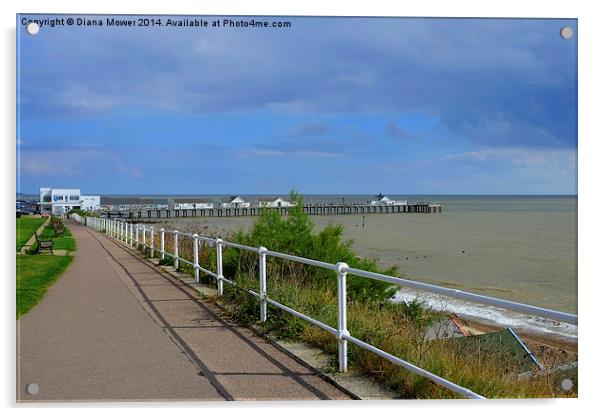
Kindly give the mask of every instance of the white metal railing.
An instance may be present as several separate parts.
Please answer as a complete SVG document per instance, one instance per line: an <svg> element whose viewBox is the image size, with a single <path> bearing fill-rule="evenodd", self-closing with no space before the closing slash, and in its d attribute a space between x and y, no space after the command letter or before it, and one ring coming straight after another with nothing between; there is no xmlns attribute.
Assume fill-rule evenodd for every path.
<svg viewBox="0 0 602 416"><path fill-rule="evenodd" d="M340 372L347 372L347 343L350 342L414 373L467 398L484 400L483 396L403 360L352 336L347 328L346 285L346 276L350 274L381 281L396 285L409 287L481 304L490 305L575 325L579 323L576 315L463 291L385 275L349 267L346 263L333 264L269 250L264 247L252 247L215 238L160 228L160 258L164 259L166 255L172 257L177 269L180 261L193 267L195 280L199 283L199 272L203 272L216 280L218 296L223 296L223 282L236 286L236 282L223 276L223 247L225 246L258 254L258 274L259 292L238 287L259 299L260 319L264 323L267 319L267 304L271 305L319 327L335 336L338 341L338 363ZM274 257L334 271L337 276L337 328L332 327L269 298L267 294L267 257ZM93 217L82 218L78 216L76 220L134 247L150 250L150 255L154 255L154 238L147 244L146 237L147 230L154 237L155 227L139 224L129 224L122 220ZM216 273L199 264L199 241L205 241L216 247ZM179 256L180 237L188 237L193 245L193 261L188 260ZM171 234L173 239L173 254L165 250L165 234Z"/></svg>

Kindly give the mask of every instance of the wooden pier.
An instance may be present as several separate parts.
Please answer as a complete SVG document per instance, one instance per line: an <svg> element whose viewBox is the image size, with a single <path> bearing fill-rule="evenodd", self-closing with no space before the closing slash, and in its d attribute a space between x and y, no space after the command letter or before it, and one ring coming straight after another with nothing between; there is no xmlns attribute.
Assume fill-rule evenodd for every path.
<svg viewBox="0 0 602 416"><path fill-rule="evenodd" d="M257 216L261 214L262 210L269 210L276 211L283 215L287 215L290 207L282 207L265 208L257 207L239 207L221 208L191 209L150 209L138 210L105 212L102 216L112 218L141 219L166 219L196 217L236 217ZM357 204L338 205L324 204L315 204L303 205L303 211L310 215L341 215L386 214L419 213L430 214L443 212L441 206L425 203L414 203L405 205L379 205Z"/></svg>

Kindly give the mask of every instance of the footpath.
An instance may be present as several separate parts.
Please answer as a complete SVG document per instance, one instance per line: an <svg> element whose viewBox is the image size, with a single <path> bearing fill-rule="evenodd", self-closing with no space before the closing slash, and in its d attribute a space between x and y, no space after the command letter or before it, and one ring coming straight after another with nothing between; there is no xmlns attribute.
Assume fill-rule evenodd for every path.
<svg viewBox="0 0 602 416"><path fill-rule="evenodd" d="M320 377L316 370L302 364L252 332L229 321L218 308L199 299L197 292L155 266L140 259L127 249L104 235L72 222L70 226L78 247L72 264L49 290L39 304L17 322L17 402L86 401L124 401L289 400L351 399L348 395ZM36 395L28 393L27 386L33 382L40 388Z"/></svg>

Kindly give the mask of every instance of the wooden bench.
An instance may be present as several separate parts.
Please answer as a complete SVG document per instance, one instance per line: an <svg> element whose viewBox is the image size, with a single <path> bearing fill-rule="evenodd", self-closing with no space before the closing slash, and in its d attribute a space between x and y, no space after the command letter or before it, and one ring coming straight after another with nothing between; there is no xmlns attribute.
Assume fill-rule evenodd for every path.
<svg viewBox="0 0 602 416"><path fill-rule="evenodd" d="M51 240L40 240L37 233L38 232L34 233L36 242L36 247L35 254L39 254L42 250L49 250L52 255L53 253L53 248L54 242Z"/></svg>
<svg viewBox="0 0 602 416"><path fill-rule="evenodd" d="M63 225L59 223L55 223L53 226L54 232L54 236L56 237L63 236L64 234L64 227Z"/></svg>

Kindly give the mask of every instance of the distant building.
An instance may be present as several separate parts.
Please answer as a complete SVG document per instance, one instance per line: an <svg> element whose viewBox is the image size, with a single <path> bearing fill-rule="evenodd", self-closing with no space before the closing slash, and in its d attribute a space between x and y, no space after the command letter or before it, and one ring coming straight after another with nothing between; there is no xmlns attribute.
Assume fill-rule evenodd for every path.
<svg viewBox="0 0 602 416"><path fill-rule="evenodd" d="M244 199L239 196L232 196L227 203L222 203L222 207L225 208L246 208L250 207L250 203L245 201Z"/></svg>
<svg viewBox="0 0 602 416"><path fill-rule="evenodd" d="M205 199L191 198L178 198L174 200L173 208L177 210L180 209L213 209L213 202Z"/></svg>
<svg viewBox="0 0 602 416"><path fill-rule="evenodd" d="M290 207L294 205L294 204L280 197L267 197L265 198L258 198L258 206L261 207L266 207L270 208L279 207Z"/></svg>
<svg viewBox="0 0 602 416"><path fill-rule="evenodd" d="M407 201L405 200L401 200L399 201L390 199L388 196L378 193L380 194L375 196L376 199L371 201L371 205L407 205Z"/></svg>
<svg viewBox="0 0 602 416"><path fill-rule="evenodd" d="M87 211L98 211L100 208L100 196L96 195L81 195L82 205L82 209L86 210Z"/></svg>
<svg viewBox="0 0 602 416"><path fill-rule="evenodd" d="M185 199L176 199L178 200L174 200L173 206L173 210L174 209L178 210L195 209L196 200L192 199L191 200Z"/></svg>
<svg viewBox="0 0 602 416"><path fill-rule="evenodd" d="M125 211L148 210L159 210L168 209L170 205L168 200L164 198L140 197L118 196L103 196L101 202L102 209L106 211Z"/></svg>
<svg viewBox="0 0 602 416"><path fill-rule="evenodd" d="M195 209L213 209L214 205L215 204L211 201L207 200L197 200L197 202L195 204Z"/></svg>
<svg viewBox="0 0 602 416"><path fill-rule="evenodd" d="M44 187L40 189L40 212L55 215L65 214L74 209L82 209L92 211L97 211L100 207L100 196L85 195L81 195L80 189L52 188Z"/></svg>

